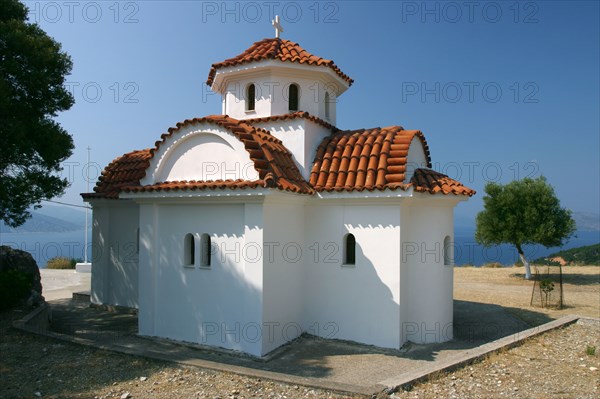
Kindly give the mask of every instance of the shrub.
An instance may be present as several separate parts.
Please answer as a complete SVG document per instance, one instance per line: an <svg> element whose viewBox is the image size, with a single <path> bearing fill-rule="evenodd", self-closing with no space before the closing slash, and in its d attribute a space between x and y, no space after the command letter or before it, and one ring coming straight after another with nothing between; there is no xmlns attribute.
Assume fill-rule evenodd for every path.
<svg viewBox="0 0 600 399"><path fill-rule="evenodd" d="M47 269L75 269L75 266L77 262L77 260L64 257L57 257L50 259L47 263Z"/></svg>
<svg viewBox="0 0 600 399"><path fill-rule="evenodd" d="M0 272L0 310L10 309L26 298L32 287L32 276L28 274L14 270L7 270L9 271Z"/></svg>
<svg viewBox="0 0 600 399"><path fill-rule="evenodd" d="M594 356L596 353L596 346L592 346L588 345L586 349L586 354L590 356Z"/></svg>
<svg viewBox="0 0 600 399"><path fill-rule="evenodd" d="M500 268L504 267L503 264L502 264L498 262L493 262L489 263L482 265L482 267L487 268Z"/></svg>

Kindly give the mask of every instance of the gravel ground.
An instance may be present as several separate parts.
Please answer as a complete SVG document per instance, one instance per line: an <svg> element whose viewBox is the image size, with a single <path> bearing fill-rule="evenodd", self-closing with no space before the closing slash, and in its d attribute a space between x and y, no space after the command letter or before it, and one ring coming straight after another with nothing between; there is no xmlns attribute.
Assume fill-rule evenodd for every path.
<svg viewBox="0 0 600 399"><path fill-rule="evenodd" d="M325 391L190 367L183 367L169 363L145 359L79 346L21 332L10 327L12 320L19 319L28 313L27 308L16 311L0 313L0 398L155 398L159 399L190 398L336 398L349 397ZM427 381L391 395L400 398L594 398L600 397L600 323L580 322L565 328L553 331L529 340L521 346L491 356L483 361L447 374L443 373ZM598 317L600 310L600 268L565 269L565 286L568 308L561 311L528 308L528 301L531 291L531 283L512 276L519 269L491 269L457 268L455 279L455 295L457 299L496 304L504 306L533 325L570 313L583 314ZM593 355L586 353L589 346L597 348ZM379 399L387 396L381 393Z"/></svg>
<svg viewBox="0 0 600 399"><path fill-rule="evenodd" d="M24 333L10 327L10 321L22 317L25 311L0 313L0 398L149 398L167 399L178 398L336 398L349 397L330 392L191 367L187 367L84 347ZM390 396L401 398L530 398L534 397L555 398L600 398L600 324L596 322L580 322L565 328L553 331L529 340L523 345L491 356L483 361L447 374L443 374ZM592 355L585 352L595 345L596 353Z"/></svg>
<svg viewBox="0 0 600 399"><path fill-rule="evenodd" d="M391 396L402 398L577 398L600 398L600 322L582 321L564 328L552 331L529 340L523 345L494 354L482 361L450 373L437 376L425 382L396 393ZM596 353L592 355L588 353L588 347L596 347Z"/></svg>
<svg viewBox="0 0 600 399"><path fill-rule="evenodd" d="M235 375L140 358L58 341L25 333L12 328L11 321L22 318L28 311L24 310L0 313L0 398L96 398L100 399L117 398L155 398L159 399L192 398L236 399L249 398L348 398L353 396L340 395L320 390Z"/></svg>

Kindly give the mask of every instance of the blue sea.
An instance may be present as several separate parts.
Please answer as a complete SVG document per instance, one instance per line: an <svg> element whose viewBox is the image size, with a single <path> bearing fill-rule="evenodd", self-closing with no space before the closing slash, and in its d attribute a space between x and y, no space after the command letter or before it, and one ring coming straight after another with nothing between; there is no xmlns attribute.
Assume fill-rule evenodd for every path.
<svg viewBox="0 0 600 399"><path fill-rule="evenodd" d="M0 244L24 250L31 253L40 268L45 268L48 260L57 256L80 259L84 259L84 229L57 233L0 233ZM480 245L476 244L473 231L457 229L455 236L454 250L455 254L455 265L469 264L477 266L491 262L497 262L507 265L512 265L519 259L515 247L504 245L486 248ZM547 248L538 245L528 246L524 248L526 256L530 260L545 256L563 249L595 244L600 242L600 232L579 231L568 243L561 248ZM91 245L89 245L88 259L93 259ZM89 234L91 242L91 228Z"/></svg>
<svg viewBox="0 0 600 399"><path fill-rule="evenodd" d="M505 245L495 246L487 248L479 245L475 242L473 230L463 230L457 229L455 232L455 241L454 245L455 257L455 265L462 265L468 264L478 266L492 262L497 262L506 265L513 265L519 258L516 248L510 245ZM550 255L561 250L596 244L600 242L600 231L578 231L564 246L547 248L540 245L530 245L523 248L526 258L531 260Z"/></svg>
<svg viewBox="0 0 600 399"><path fill-rule="evenodd" d="M30 252L40 268L45 268L48 260L58 256L79 259L84 259L85 229L62 232L56 232L50 233L46 232L40 233L29 232L23 233L0 233L0 244ZM92 259L91 247L88 243L88 259ZM91 228L88 233L91 242Z"/></svg>

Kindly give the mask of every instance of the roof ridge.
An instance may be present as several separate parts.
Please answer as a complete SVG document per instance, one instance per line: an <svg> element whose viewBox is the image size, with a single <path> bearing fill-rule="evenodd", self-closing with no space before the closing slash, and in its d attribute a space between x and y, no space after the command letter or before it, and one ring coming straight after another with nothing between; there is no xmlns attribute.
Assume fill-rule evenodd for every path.
<svg viewBox="0 0 600 399"><path fill-rule="evenodd" d="M372 131L377 130L381 131L390 130L405 131L409 131L411 130L406 130L403 126L399 125L389 125L391 126L364 128L353 129L343 130L339 130L339 133L350 133L366 131Z"/></svg>

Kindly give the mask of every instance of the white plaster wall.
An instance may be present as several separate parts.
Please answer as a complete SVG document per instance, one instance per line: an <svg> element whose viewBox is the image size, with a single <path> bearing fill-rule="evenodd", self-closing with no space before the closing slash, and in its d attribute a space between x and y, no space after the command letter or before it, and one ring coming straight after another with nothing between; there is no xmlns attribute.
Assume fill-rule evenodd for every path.
<svg viewBox="0 0 600 399"><path fill-rule="evenodd" d="M237 79L228 82L223 96L224 100L224 114L225 114L237 119L243 119L267 116L271 115L272 94L277 89L272 86L277 83L271 77L269 72L265 70L259 70L250 74L244 74ZM255 110L246 110L246 88L251 83L255 84Z"/></svg>
<svg viewBox="0 0 600 399"><path fill-rule="evenodd" d="M262 217L259 205L227 204L204 204L200 206L191 204L145 206L142 210L141 230L142 234L140 281L153 288L142 290L139 319L140 334L162 337L237 350L260 356L262 352L260 337L256 340L254 336L256 327L260 328L262 320L262 260L250 261L246 252L254 248L247 242L260 242L262 238ZM183 241L188 232L199 236L204 233L211 235L212 245L211 268L199 268L200 255L196 256L197 267L184 267ZM250 212L245 212L247 207L259 207ZM153 236L152 226L160 232Z"/></svg>
<svg viewBox="0 0 600 399"><path fill-rule="evenodd" d="M108 254L108 246L109 232L108 230L110 219L109 207L92 203L92 242L93 248L91 284L91 303L99 305L105 303L106 295L105 296L109 267L108 262L109 258L104 254Z"/></svg>
<svg viewBox="0 0 600 399"><path fill-rule="evenodd" d="M240 75L237 79L229 81L223 96L224 101L223 112L233 118L240 119L257 118L290 113L288 92L290 84L295 83L300 87L299 110L308 112L335 125L337 110L337 98L335 94L337 87L328 80L324 79L325 75L318 73L311 76L303 71L296 73L290 68L283 71L270 72L264 70L249 74ZM246 88L251 83L255 84L256 93L255 110L251 111L246 110ZM325 113L325 91L330 92L330 114L328 118Z"/></svg>
<svg viewBox="0 0 600 399"><path fill-rule="evenodd" d="M93 225L92 237L94 248L94 254L92 262L91 302L97 304L104 304L134 308L138 308L138 256L137 233L139 218L139 210L138 205L130 201L114 201L101 204L93 205Z"/></svg>
<svg viewBox="0 0 600 399"><path fill-rule="evenodd" d="M404 202L402 208L402 230L401 319L401 343L408 341L419 343L443 342L452 339L453 305L453 266L444 266L443 246L446 235L453 237L453 208L456 203L453 199L441 198L437 199L414 198L409 202Z"/></svg>
<svg viewBox="0 0 600 399"><path fill-rule="evenodd" d="M415 170L419 168L427 168L427 160L425 151L421 141L418 137L414 136L409 146L409 151L407 157L407 163L405 175L405 182L409 182L413 175Z"/></svg>
<svg viewBox="0 0 600 399"><path fill-rule="evenodd" d="M400 232L400 207L396 205L323 205L313 204L306 207L305 243L307 248L305 258L306 276L304 301L306 309L304 324L306 332L324 337L350 340L384 347L399 348L400 254L399 250ZM356 236L356 266L343 267L343 236L350 232Z"/></svg>
<svg viewBox="0 0 600 399"><path fill-rule="evenodd" d="M278 203L265 203L265 221L264 238L265 248L263 252L264 264L264 288L263 311L265 327L263 333L263 355L301 334L303 317L304 303L306 291L304 285L305 266L304 259L305 254L304 237L304 207L292 204Z"/></svg>
<svg viewBox="0 0 600 399"><path fill-rule="evenodd" d="M234 179L257 180L258 174L242 142L229 131L211 124L194 124L183 128L171 136L166 143L163 143L151 161L147 174L141 181L142 185L168 181L197 180L208 181Z"/></svg>
<svg viewBox="0 0 600 399"><path fill-rule="evenodd" d="M270 131L272 135L281 140L286 148L292 153L293 158L303 177L307 180L309 179L311 170L318 146L325 137L331 134L330 130L309 120L300 118L291 120L261 122L253 125Z"/></svg>
<svg viewBox="0 0 600 399"><path fill-rule="evenodd" d="M140 235L139 269L138 273L139 279L139 297L138 328L140 334L145 335L154 336L156 315L155 314L157 301L156 292L158 283L157 279L158 269L158 251L153 250L159 247L161 240L159 232L163 231L159 219L159 206L155 204L142 203L140 205L140 219L139 223Z"/></svg>

